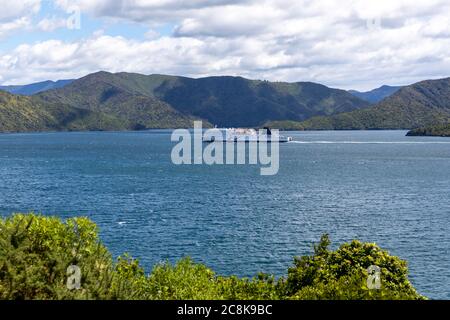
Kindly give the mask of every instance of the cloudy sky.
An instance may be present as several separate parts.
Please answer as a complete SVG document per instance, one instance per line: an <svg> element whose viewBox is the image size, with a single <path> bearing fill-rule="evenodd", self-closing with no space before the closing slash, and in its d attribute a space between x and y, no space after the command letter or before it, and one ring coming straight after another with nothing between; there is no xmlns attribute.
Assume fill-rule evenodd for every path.
<svg viewBox="0 0 450 320"><path fill-rule="evenodd" d="M250 78L277 81L315 81L332 87L366 90L385 84L395 85L412 83L420 80L450 76L450 0L198 0L0 0L0 84L22 84L45 80L75 78L100 70L115 72L124 71L148 74L159 73L199 77L213 75L238 75Z"/></svg>

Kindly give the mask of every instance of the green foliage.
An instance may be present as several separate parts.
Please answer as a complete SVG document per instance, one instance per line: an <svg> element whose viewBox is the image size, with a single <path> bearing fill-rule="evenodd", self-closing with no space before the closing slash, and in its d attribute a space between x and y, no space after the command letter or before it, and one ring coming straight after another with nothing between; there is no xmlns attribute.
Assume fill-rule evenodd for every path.
<svg viewBox="0 0 450 320"><path fill-rule="evenodd" d="M0 132L29 131L33 131L44 130L56 124L56 120L53 118L52 114L42 109L39 105L35 105L33 101L30 97L17 96L4 92L0 92Z"/></svg>
<svg viewBox="0 0 450 320"><path fill-rule="evenodd" d="M135 300L152 298L150 292L148 281L143 268L139 265L139 261L130 257L127 253L123 256L119 257L115 269L114 276L111 283L110 294L108 299Z"/></svg>
<svg viewBox="0 0 450 320"><path fill-rule="evenodd" d="M449 122L445 124L439 124L432 126L411 130L407 135L410 136L433 136L450 137L450 120L449 118Z"/></svg>
<svg viewBox="0 0 450 320"><path fill-rule="evenodd" d="M240 300L275 299L280 299L276 289L277 285L273 276L261 275L254 279L241 279L235 276L227 277L217 276L212 270L201 264L196 264L189 258L185 258L173 265L167 262L155 266L146 283L142 282L139 286L141 293L140 298L163 300Z"/></svg>
<svg viewBox="0 0 450 320"><path fill-rule="evenodd" d="M287 277L278 279L270 275L260 274L252 279L218 276L212 270L201 264L197 264L187 257L174 265L167 262L156 265L150 275L146 275L139 263L128 255L124 255L114 262L108 250L99 242L96 225L87 218L72 218L63 223L59 218L28 214L16 214L0 220L0 299L159 299L163 300L194 299L266 300L287 299L421 299L408 280L406 263L398 258L390 255L376 245L355 241L342 245L336 252L329 249L330 242L327 236L323 236L319 244L315 246L313 255L295 258L294 264L288 271ZM368 290L366 282L368 276L367 269L371 264L381 267L382 285L381 290ZM77 265L81 270L81 288L72 290L67 287L67 267Z"/></svg>
<svg viewBox="0 0 450 320"><path fill-rule="evenodd" d="M44 101L35 97L29 97L14 95L0 91L0 132L33 132L37 131L84 130L124 130L128 128L129 123L107 114L99 112L74 107L64 104Z"/></svg>
<svg viewBox="0 0 450 320"><path fill-rule="evenodd" d="M0 220L0 297L4 299L101 299L106 298L109 290L109 283L112 276L112 259L107 249L98 241L97 226L86 218L75 218L63 223L57 218L18 214L4 220ZM78 265L81 269L83 289L78 291L71 291L67 289L67 268L71 265Z"/></svg>
<svg viewBox="0 0 450 320"><path fill-rule="evenodd" d="M305 127L302 123L302 122L297 121L286 120L282 121L270 121L265 123L263 127L275 128L286 131L304 131Z"/></svg>
<svg viewBox="0 0 450 320"><path fill-rule="evenodd" d="M176 265L172 266L168 263L157 265L149 277L150 292L152 297L159 300L173 300L186 299L190 300L209 299L213 299L217 297L218 293L214 272L203 265L195 264L189 259L185 259L178 262Z"/></svg>
<svg viewBox="0 0 450 320"><path fill-rule="evenodd" d="M275 280L274 276L261 273L256 277L250 280L245 278L241 279L235 276L227 277L219 277L218 282L222 299L230 300L277 300L284 299L283 293L284 283Z"/></svg>
<svg viewBox="0 0 450 320"><path fill-rule="evenodd" d="M420 299L421 297L415 290L407 278L408 271L406 262L396 257L390 255L375 244L365 243L355 240L350 243L343 244L337 251L328 250L330 243L328 236L324 235L319 243L315 248L313 256L306 256L295 258L293 267L289 268L286 283L286 295L298 299ZM381 290L370 290L367 286L368 268L375 265L381 268Z"/></svg>

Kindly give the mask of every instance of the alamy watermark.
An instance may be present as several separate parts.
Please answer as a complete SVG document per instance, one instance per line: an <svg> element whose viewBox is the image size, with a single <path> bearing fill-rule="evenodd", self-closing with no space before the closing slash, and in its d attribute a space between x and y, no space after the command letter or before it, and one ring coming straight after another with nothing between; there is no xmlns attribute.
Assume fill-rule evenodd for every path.
<svg viewBox="0 0 450 320"><path fill-rule="evenodd" d="M64 10L64 14L55 15L50 17L47 17L41 20L38 24L38 29L45 31L53 31L61 28L65 28L71 30L80 30L82 26L82 14L80 6L70 6Z"/></svg>
<svg viewBox="0 0 450 320"><path fill-rule="evenodd" d="M67 269L67 281L66 285L69 290L77 290L81 289L81 268L76 265L70 265Z"/></svg>
<svg viewBox="0 0 450 320"><path fill-rule="evenodd" d="M229 134L230 129L211 129L203 130L202 121L195 121L193 133L186 129L180 129L174 130L171 136L171 142L178 142L173 148L171 154L172 163L176 165L242 165L246 164L253 165L261 165L260 174L264 176L276 175L278 173L280 164L279 157L279 134L278 130L271 130L269 135L263 130L253 131L249 134L245 133Z"/></svg>
<svg viewBox="0 0 450 320"><path fill-rule="evenodd" d="M66 27L70 30L80 30L81 28L81 11L80 7L76 6L69 7L66 12L70 15L69 16L66 21Z"/></svg>
<svg viewBox="0 0 450 320"><path fill-rule="evenodd" d="M368 276L367 281L367 285L368 289L373 290L377 290L381 289L381 268L375 265L371 265L367 270Z"/></svg>

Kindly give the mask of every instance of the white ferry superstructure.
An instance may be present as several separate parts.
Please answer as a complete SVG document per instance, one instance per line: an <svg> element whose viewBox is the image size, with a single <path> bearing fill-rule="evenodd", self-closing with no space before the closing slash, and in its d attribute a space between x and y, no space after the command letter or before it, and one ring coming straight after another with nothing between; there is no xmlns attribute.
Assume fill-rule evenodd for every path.
<svg viewBox="0 0 450 320"><path fill-rule="evenodd" d="M254 129L242 128L216 128L211 130L217 130L221 132L221 135L213 136L208 136L203 138L203 142L211 143L212 142L267 142L269 143L273 142L286 143L292 141L292 137L284 136L276 134L272 134L272 131L268 128L264 128L264 130L258 131Z"/></svg>

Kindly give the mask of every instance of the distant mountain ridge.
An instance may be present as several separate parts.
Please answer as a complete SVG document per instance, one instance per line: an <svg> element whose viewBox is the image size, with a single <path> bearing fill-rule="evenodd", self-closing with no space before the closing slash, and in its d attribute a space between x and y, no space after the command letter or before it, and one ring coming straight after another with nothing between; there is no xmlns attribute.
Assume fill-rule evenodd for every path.
<svg viewBox="0 0 450 320"><path fill-rule="evenodd" d="M49 81L45 81L26 85L20 85L0 86L0 90L6 91L13 94L25 95L28 96L36 94L40 92L43 92L48 90L61 88L73 82L75 80L63 80L53 81L47 80Z"/></svg>
<svg viewBox="0 0 450 320"><path fill-rule="evenodd" d="M366 92L362 92L354 90L349 90L348 92L357 97L364 100L374 104L379 102L388 97L392 95L402 88L401 86L392 86L384 85L380 87Z"/></svg>
<svg viewBox="0 0 450 320"><path fill-rule="evenodd" d="M450 114L450 79L431 80L400 88L392 95L373 105L343 90L329 88L320 84L308 82L287 83L245 79L241 77L221 76L196 79L169 75L146 75L131 73L118 73L98 72L67 83L60 83L60 87L42 91L29 96L0 92L0 132L60 130L137 130L157 128L191 128L194 120L203 120L205 126L216 125L226 127L260 127L266 124L276 128L308 130L313 129L411 129L448 122Z"/></svg>
<svg viewBox="0 0 450 320"><path fill-rule="evenodd" d="M132 121L140 121L142 125L146 125L143 120L148 112L158 109L158 115L162 117L167 112L179 116L187 116L202 119L219 126L258 126L269 120L285 119L302 120L318 115L329 115L369 107L369 103L353 96L344 90L332 89L319 84L303 82L293 83L272 82L225 76L195 79L183 77L162 75L146 75L127 73L116 73L98 72L79 79L62 88L41 93L36 96L41 99L65 104L75 107L118 115Z"/></svg>

